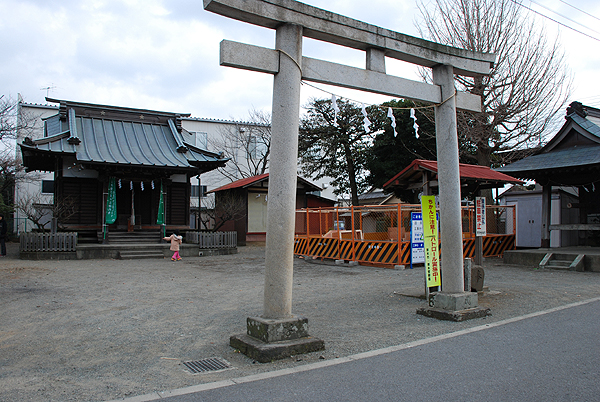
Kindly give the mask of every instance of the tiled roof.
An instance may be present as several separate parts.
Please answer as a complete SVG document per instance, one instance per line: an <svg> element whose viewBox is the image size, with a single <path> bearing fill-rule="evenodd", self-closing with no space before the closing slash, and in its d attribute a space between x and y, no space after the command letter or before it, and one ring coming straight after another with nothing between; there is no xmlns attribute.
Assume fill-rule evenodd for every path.
<svg viewBox="0 0 600 402"><path fill-rule="evenodd" d="M600 146L577 146L572 148L568 148L541 154L533 155L497 169L499 171L521 177L529 177L534 171L546 171L554 169L577 167L600 164Z"/></svg>
<svg viewBox="0 0 600 402"><path fill-rule="evenodd" d="M216 154L201 150L184 142L175 125L175 115L155 118L147 111L143 111L146 121L137 116L142 121L133 121L124 113L135 114L135 110L119 111L118 118L108 112L86 115L78 115L75 108L66 108L66 122L59 122L59 115L55 116L56 122L47 124L49 136L33 141L25 141L21 146L24 156L24 164L36 168L33 154L70 154L75 156L78 162L98 164L114 164L145 167L161 167L196 170L199 166L205 171L224 165L225 161Z"/></svg>
<svg viewBox="0 0 600 402"><path fill-rule="evenodd" d="M260 182L268 180L269 173L265 173L265 174L244 178L225 185L213 190L208 192L211 193L240 188L244 188L249 187ZM322 189L319 187L300 177L297 178L297 181L305 185L310 191L317 191Z"/></svg>
<svg viewBox="0 0 600 402"><path fill-rule="evenodd" d="M269 174L265 172L265 174L244 178L227 184L216 189L209 191L212 192L216 192L233 189L239 188L243 188L248 187L256 183L258 183L268 178Z"/></svg>
<svg viewBox="0 0 600 402"><path fill-rule="evenodd" d="M213 123L230 124L246 126L268 127L270 125L261 123L249 121L233 120L229 120L214 118L190 117L183 117L182 120L204 122Z"/></svg>
<svg viewBox="0 0 600 402"><path fill-rule="evenodd" d="M566 117L566 122L555 136L536 154L522 159L497 169L498 171L524 178L534 178L550 174L559 170L571 169L587 169L592 168L597 169L600 165L600 127L593 123L593 119L589 119L576 113L572 113ZM596 108L590 111L597 111Z"/></svg>
<svg viewBox="0 0 600 402"><path fill-rule="evenodd" d="M482 166L459 163L459 171L461 179L469 179L483 181L489 181L501 183L520 183L522 181L501 172L495 171L488 167ZM390 186L397 185L401 179L405 179L411 176L412 171L427 170L431 172L437 173L437 161L425 160L417 159L387 182L383 185L384 189Z"/></svg>

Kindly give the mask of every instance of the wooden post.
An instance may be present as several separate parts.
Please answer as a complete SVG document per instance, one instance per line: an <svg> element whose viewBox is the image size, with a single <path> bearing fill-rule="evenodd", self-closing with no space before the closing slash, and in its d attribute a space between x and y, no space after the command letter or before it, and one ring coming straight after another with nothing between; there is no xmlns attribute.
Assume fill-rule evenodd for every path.
<svg viewBox="0 0 600 402"><path fill-rule="evenodd" d="M541 231L542 229L541 238L541 248L550 248L550 234L551 212L551 190L552 186L550 184L542 185L542 220Z"/></svg>

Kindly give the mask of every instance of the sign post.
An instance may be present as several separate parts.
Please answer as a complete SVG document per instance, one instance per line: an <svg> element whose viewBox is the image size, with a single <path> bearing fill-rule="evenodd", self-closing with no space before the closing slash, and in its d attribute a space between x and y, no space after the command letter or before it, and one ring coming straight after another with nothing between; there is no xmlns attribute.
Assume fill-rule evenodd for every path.
<svg viewBox="0 0 600 402"><path fill-rule="evenodd" d="M476 197L476 236L480 236L482 237L487 235L486 230L486 201L485 197Z"/></svg>
<svg viewBox="0 0 600 402"><path fill-rule="evenodd" d="M414 264L425 263L424 245L423 230L423 224L422 213L412 212L411 215L411 259L410 268L412 269Z"/></svg>
<svg viewBox="0 0 600 402"><path fill-rule="evenodd" d="M486 201L485 197L476 197L475 204L476 217L475 222L475 254L474 259L475 265L482 265L483 261L483 239L487 234L486 227L487 229L486 218Z"/></svg>
<svg viewBox="0 0 600 402"><path fill-rule="evenodd" d="M429 293L429 289L433 287L439 287L441 284L440 269L438 232L435 196L422 196L421 199L423 223L424 255L425 262L426 282L427 293Z"/></svg>

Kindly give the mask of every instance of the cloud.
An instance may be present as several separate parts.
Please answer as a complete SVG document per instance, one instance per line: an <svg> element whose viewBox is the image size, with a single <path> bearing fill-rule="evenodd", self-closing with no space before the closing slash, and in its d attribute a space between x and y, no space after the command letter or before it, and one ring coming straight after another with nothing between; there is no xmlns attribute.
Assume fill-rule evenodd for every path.
<svg viewBox="0 0 600 402"><path fill-rule="evenodd" d="M217 15L203 10L201 0L62 0L58 2L43 0L0 0L0 53L4 57L0 67L0 83L3 93L14 96L20 91L28 102L42 102L47 92L52 97L88 102L191 113L195 116L213 118L243 118L251 108L270 110L273 77L219 66L219 42L224 39L273 48L275 40L274 31ZM367 2L340 0L306 0L312 5L376 25L411 35L417 34L413 22L416 6L414 1L371 0ZM583 94L598 93L598 84L594 77L600 56L589 52L596 42L580 47L581 38L563 33L563 42L571 60L578 63L572 67L576 73L578 89ZM304 39L304 55L363 68L366 56L362 52L313 40ZM390 73L412 79L418 79L413 66L389 60L387 65ZM383 99L360 92L328 87L338 93L367 102ZM320 91L302 88L303 104L309 96L330 97ZM56 87L47 91L46 87Z"/></svg>

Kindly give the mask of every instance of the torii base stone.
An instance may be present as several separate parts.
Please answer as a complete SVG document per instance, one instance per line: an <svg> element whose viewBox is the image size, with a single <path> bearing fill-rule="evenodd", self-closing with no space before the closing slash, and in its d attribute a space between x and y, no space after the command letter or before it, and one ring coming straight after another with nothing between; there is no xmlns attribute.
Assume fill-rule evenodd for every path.
<svg viewBox="0 0 600 402"><path fill-rule="evenodd" d="M482 318L491 315L491 309L478 306L478 294L475 292L462 292L456 293L436 292L430 294L428 302L429 306L418 308L416 313L425 316L442 320L457 321L455 322L478 318Z"/></svg>
<svg viewBox="0 0 600 402"><path fill-rule="evenodd" d="M309 353L325 349L323 340L309 336L308 331L308 319L300 316L294 316L288 319L267 319L260 317L247 317L247 333L230 336L230 345L247 356L261 363L265 363L295 355Z"/></svg>

